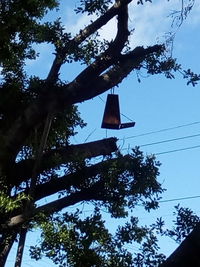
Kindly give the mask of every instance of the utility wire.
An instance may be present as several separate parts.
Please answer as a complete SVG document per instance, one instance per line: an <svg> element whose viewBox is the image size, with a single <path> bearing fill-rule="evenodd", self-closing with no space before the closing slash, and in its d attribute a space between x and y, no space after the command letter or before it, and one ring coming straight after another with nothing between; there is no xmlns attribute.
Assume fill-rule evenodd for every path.
<svg viewBox="0 0 200 267"><path fill-rule="evenodd" d="M136 135L123 138L124 139L119 139L119 141L123 140L123 141L128 139L135 138L148 135L154 134L167 131L174 130L180 128L186 127L198 124L200 124L200 121L195 121L197 122L193 122L185 124L180 125L173 127L166 128L155 131L151 131L146 133ZM200 136L200 134L196 134L194 135L193 135L181 137L165 140L160 141L156 142L139 145L139 147L143 147L153 145L164 143L181 140L184 139L193 138L199 136ZM157 153L154 155L159 155L172 153L182 151L198 148L200 147L200 145L195 146L189 147L184 148L167 151ZM121 113L120 114L129 120L132 121L132 119ZM98 96L101 101L105 103L105 101L99 96ZM126 148L125 148L121 150L126 150Z"/></svg>
<svg viewBox="0 0 200 267"><path fill-rule="evenodd" d="M129 136L118 140L121 140L119 141L124 140L134 138L147 135L163 132L174 130L176 129L185 127L197 124L200 124L200 121L197 121L193 122L185 124L179 125L174 127L166 128L155 131L153 131L141 134L140 134ZM134 121L132 119L125 115L121 113L120 113L121 115L130 121ZM101 96L98 96L100 100L104 103L105 103L105 102Z"/></svg>
<svg viewBox="0 0 200 267"><path fill-rule="evenodd" d="M172 153L182 151L189 150L197 148L200 148L200 145L195 145L197 146L194 146L183 148L178 149L174 150L167 151L155 153L154 155L159 155Z"/></svg>
<svg viewBox="0 0 200 267"><path fill-rule="evenodd" d="M138 147L142 147L154 145L170 142L175 141L191 138L197 137L200 136L200 134L197 134L193 135L186 136L170 139L169 139L156 142L150 143L139 145L138 146ZM200 145L195 145L197 146L193 146L177 149L176 149L168 151L160 152L154 154L156 155L166 154L170 153L182 151L187 150L198 148L200 147ZM120 149L122 150L126 150L129 148L122 148L124 149Z"/></svg>
<svg viewBox="0 0 200 267"><path fill-rule="evenodd" d="M165 203L179 201L184 200L195 199L200 198L200 195L195 195L197 196L189 196L178 198L171 199L161 200L157 202L159 203ZM141 204L137 205L140 206L144 206Z"/></svg>
<svg viewBox="0 0 200 267"><path fill-rule="evenodd" d="M167 154L181 151L189 150L197 148L200 148L200 145L196 145L196 146L187 147L173 150L165 151L156 153L152 153L152 154L157 155ZM120 149L123 150L127 150L130 148L122 148L124 149Z"/></svg>
<svg viewBox="0 0 200 267"><path fill-rule="evenodd" d="M139 137L149 135L158 133L172 130L180 128L189 126L197 124L200 124L200 121L196 121L196 122L189 123L187 124L179 125L174 127L166 128L155 131L153 131L141 134L131 136L123 138L124 139L120 139L118 140L130 139Z"/></svg>
<svg viewBox="0 0 200 267"><path fill-rule="evenodd" d="M176 141L190 138L194 138L195 137L200 136L200 134L194 134L196 135L192 135L180 137L171 139L164 140L156 142L150 143L139 145L139 147L143 147L148 146L160 144L168 142Z"/></svg>
<svg viewBox="0 0 200 267"><path fill-rule="evenodd" d="M159 203L163 203L176 201L183 200L193 199L200 198L200 195L196 195L198 196L190 196L179 198L171 199L163 200L159 201Z"/></svg>

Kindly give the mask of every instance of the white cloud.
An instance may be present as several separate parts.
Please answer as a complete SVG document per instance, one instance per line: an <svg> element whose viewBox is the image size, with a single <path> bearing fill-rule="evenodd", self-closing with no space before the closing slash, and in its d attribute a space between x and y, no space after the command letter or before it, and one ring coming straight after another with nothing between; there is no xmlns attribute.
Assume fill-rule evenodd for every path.
<svg viewBox="0 0 200 267"><path fill-rule="evenodd" d="M135 46L142 45L146 46L154 44L157 40L161 40L165 33L169 31L171 26L172 20L168 17L172 10L177 10L178 6L177 4L178 0L174 0L172 5L172 2L164 1L156 1L152 3L147 3L143 6L134 4L131 4L130 9L130 28L136 28L131 39L131 44Z"/></svg>
<svg viewBox="0 0 200 267"><path fill-rule="evenodd" d="M109 41L113 39L116 35L117 31L117 25L116 21L117 21L115 17L113 19L108 22L105 26L103 26L99 32L100 33L100 37L101 39L105 39Z"/></svg>
<svg viewBox="0 0 200 267"><path fill-rule="evenodd" d="M191 11L191 12L188 17L186 21L186 25L192 27L199 27L200 25L200 1L198 1L196 0L194 5Z"/></svg>
<svg viewBox="0 0 200 267"><path fill-rule="evenodd" d="M166 1L168 0L156 0L151 3L148 2L143 5L138 5L134 2L130 4L129 23L130 29L135 29L135 30L130 40L133 47L140 45L146 46L154 44L158 41L162 42L165 33L171 30L172 18L169 17L172 11L176 10L180 10L181 6L181 0ZM77 17L73 15L72 11L68 9L66 13L67 17L66 24L66 30L72 32L72 34L78 33L80 29L82 29L90 23L90 21L95 19L95 16L90 17L85 14L78 16L78 19L76 20ZM109 40L113 39L116 33L116 18L114 18L106 25L100 30L100 38L104 38ZM188 17L185 23L189 25L196 25L200 23L200 18L199 14L200 10L200 2L196 1L195 5L191 13Z"/></svg>
<svg viewBox="0 0 200 267"><path fill-rule="evenodd" d="M69 11L69 8L66 12L67 19L65 20L65 24L66 32L71 32L72 36L73 36L79 33L79 31L83 29L91 23L91 21L93 21L97 19L97 17L96 15L88 16L87 14L83 14L75 16L73 14L71 11L71 8ZM114 38L116 31L116 18L111 19L106 25L101 28L99 34L100 32L100 38L103 39L110 40L113 38ZM76 20L73 18L77 18Z"/></svg>
<svg viewBox="0 0 200 267"><path fill-rule="evenodd" d="M72 36L79 33L79 31L89 24L90 24L91 19L92 20L96 18L93 16L88 16L85 14L84 14L80 16L74 16L73 14L73 20L72 17L72 12L67 11L67 19L65 24L66 30L66 32L70 32L72 35ZM76 20L74 20L74 17L78 19Z"/></svg>

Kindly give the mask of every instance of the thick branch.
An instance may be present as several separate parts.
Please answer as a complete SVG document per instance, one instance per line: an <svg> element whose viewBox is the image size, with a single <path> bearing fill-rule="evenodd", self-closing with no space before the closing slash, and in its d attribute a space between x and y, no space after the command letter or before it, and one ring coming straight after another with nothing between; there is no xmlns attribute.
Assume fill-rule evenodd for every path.
<svg viewBox="0 0 200 267"><path fill-rule="evenodd" d="M110 138L91 142L77 145L73 145L57 149L52 150L44 154L41 161L40 166L38 170L38 174L44 171L49 169L54 168L60 165L71 161L75 161L87 159L94 157L110 155L113 152L117 150L116 141L118 140L115 138ZM9 175L13 181L13 185L17 185L31 177L32 172L32 168L34 165L35 160L29 159L30 160L25 160L15 164L10 171ZM55 159L56 156L56 161Z"/></svg>
<svg viewBox="0 0 200 267"><path fill-rule="evenodd" d="M0 266L5 266L7 258L14 242L16 238L17 234L18 233L14 232L11 231L10 233L6 233L4 232L1 237L0 240Z"/></svg>
<svg viewBox="0 0 200 267"><path fill-rule="evenodd" d="M101 179L97 181L94 180L88 188L83 188L79 191L72 193L68 196L64 197L37 208L29 211L23 214L20 214L12 217L8 222L2 223L1 228L11 228L16 227L31 219L40 212L49 213L59 211L64 208L82 201L96 200L107 201L113 198L105 189L105 185L108 182L106 177L105 179ZM79 185L89 178L95 177L102 172L102 175L107 173L108 170L113 163L119 162L122 169L123 165L125 169L130 158L130 155L127 155L119 159L113 159L102 162L99 163L90 167L85 168L79 172L66 176L62 178L51 181L42 185L38 185L35 192L35 201L49 195L57 192L60 190L68 189L72 186L76 187L76 185Z"/></svg>
<svg viewBox="0 0 200 267"><path fill-rule="evenodd" d="M39 201L38 200L58 192L64 190L68 190L71 188L70 187L78 185L90 178L91 180L94 176L94 178L103 171L104 173L111 166L115 163L119 162L122 164L127 164L127 160L129 160L131 156L127 155L122 158L118 159L112 159L104 161L88 167L83 168L75 173L67 175L57 179L52 180L48 182L37 186L35 196L35 201Z"/></svg>
<svg viewBox="0 0 200 267"><path fill-rule="evenodd" d="M169 257L164 263L159 266L161 267L177 267L200 266L200 254L199 256L200 250L200 222L194 229L186 238L181 244Z"/></svg>
<svg viewBox="0 0 200 267"><path fill-rule="evenodd" d="M46 214L52 213L53 212L57 212L67 207L78 203L82 201L89 201L93 200L97 201L104 200L98 193L101 187L100 188L101 184L99 182L88 189L85 189L79 192L74 193L69 196L56 200L47 204L37 208L36 211L38 213L42 212Z"/></svg>
<svg viewBox="0 0 200 267"><path fill-rule="evenodd" d="M149 55L153 53L162 51L163 47L160 45L156 45L145 49L142 47L138 47L128 54L121 57L117 65L112 68L104 74L92 81L90 85L88 83L86 87L84 83L79 84L75 80L69 84L60 88L55 88L48 93L48 97L41 99L34 103L25 111L23 116L18 119L12 126L2 142L0 153L0 162L7 161L7 165L9 165L9 160L15 160L15 157L19 148L32 130L34 126L40 122L47 116L48 112L54 113L57 111L62 111L66 106L81 102L93 98L98 95L108 90L122 81L133 69L138 68L144 59ZM90 76L86 75L87 79L90 80Z"/></svg>
<svg viewBox="0 0 200 267"><path fill-rule="evenodd" d="M60 199L56 200L32 210L29 210L29 212L25 214L21 214L13 217L5 224L0 226L3 229L13 229L21 225L26 222L31 220L35 216L39 214L39 213L43 213L48 214L62 210L62 209L78 203L84 201L98 200L102 200L96 192L97 189L99 189L98 186L94 185L94 186L88 189L83 190L79 192L74 193L69 196L64 197Z"/></svg>
<svg viewBox="0 0 200 267"><path fill-rule="evenodd" d="M52 81L56 79L60 70L61 67L66 57L74 47L76 47L80 44L87 38L94 33L103 26L110 20L115 16L120 13L121 9L132 1L133 0L117 0L115 4L104 14L96 20L82 30L80 30L80 33L73 38L66 46L62 52L62 56L61 54L57 54L55 58L50 71L47 79Z"/></svg>
<svg viewBox="0 0 200 267"><path fill-rule="evenodd" d="M155 45L147 48L138 47L129 53L121 56L117 64L105 73L94 80L93 79L90 85L82 87L84 85L76 83L76 80L68 85L63 87L63 92L61 93L63 98L62 99L66 104L67 99L73 100L72 104L82 102L89 99L93 98L98 95L103 93L113 87L119 84L124 78L128 76L129 73L135 69L140 67L141 64L145 59L148 55L159 52L163 50L163 45ZM90 77L87 78L90 79Z"/></svg>
<svg viewBox="0 0 200 267"><path fill-rule="evenodd" d="M117 34L113 42L111 42L107 50L98 56L96 60L85 69L77 76L75 80L77 84L84 84L87 86L88 83L91 83L91 81L96 79L99 75L114 63L117 62L117 61L121 54L120 53L124 47L124 46L128 39L129 34L128 27L128 8L129 7L125 6L120 10L118 17L118 27ZM88 77L90 77L90 80L88 80Z"/></svg>

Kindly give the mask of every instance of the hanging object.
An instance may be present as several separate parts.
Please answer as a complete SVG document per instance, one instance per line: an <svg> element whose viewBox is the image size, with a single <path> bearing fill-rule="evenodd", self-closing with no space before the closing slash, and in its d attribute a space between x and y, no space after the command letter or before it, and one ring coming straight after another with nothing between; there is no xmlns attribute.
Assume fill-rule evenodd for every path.
<svg viewBox="0 0 200 267"><path fill-rule="evenodd" d="M108 94L105 109L102 123L101 128L112 129L120 129L132 127L135 125L135 122L125 123L121 123L120 114L119 102L119 98L118 95L114 94Z"/></svg>

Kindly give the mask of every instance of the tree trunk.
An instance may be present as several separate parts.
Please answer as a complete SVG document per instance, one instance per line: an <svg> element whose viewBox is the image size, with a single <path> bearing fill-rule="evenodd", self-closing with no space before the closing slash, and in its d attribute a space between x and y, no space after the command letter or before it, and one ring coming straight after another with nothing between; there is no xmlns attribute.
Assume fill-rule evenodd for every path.
<svg viewBox="0 0 200 267"><path fill-rule="evenodd" d="M3 234L1 238L0 239L0 266L3 267L4 267L9 253L12 246L14 242L17 235L17 232L12 232L14 233L7 234Z"/></svg>
<svg viewBox="0 0 200 267"><path fill-rule="evenodd" d="M20 237L18 246L16 258L15 267L21 267L22 260L23 254L25 243L27 231L27 228L22 228L20 233Z"/></svg>

